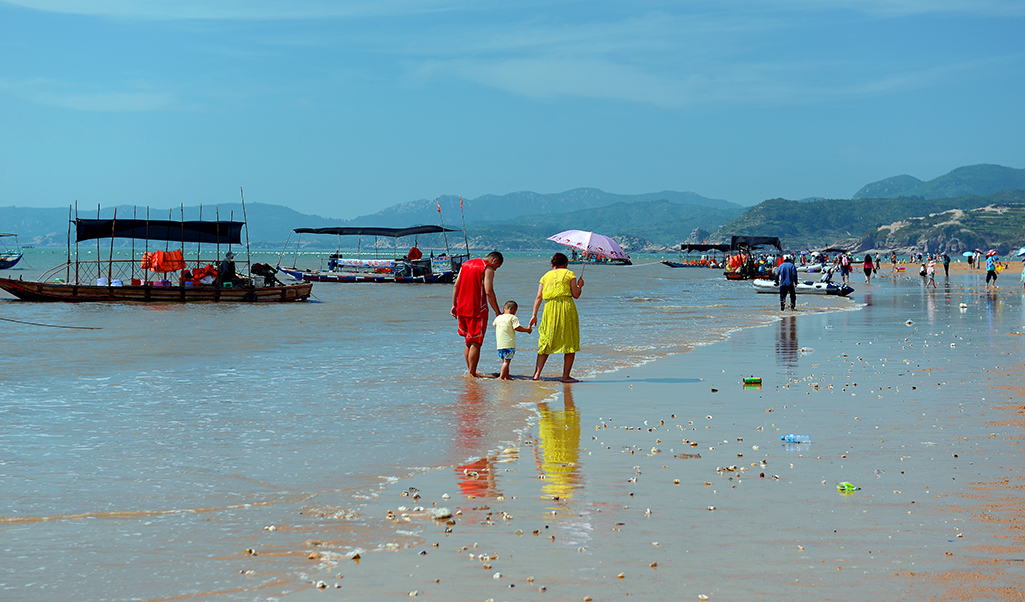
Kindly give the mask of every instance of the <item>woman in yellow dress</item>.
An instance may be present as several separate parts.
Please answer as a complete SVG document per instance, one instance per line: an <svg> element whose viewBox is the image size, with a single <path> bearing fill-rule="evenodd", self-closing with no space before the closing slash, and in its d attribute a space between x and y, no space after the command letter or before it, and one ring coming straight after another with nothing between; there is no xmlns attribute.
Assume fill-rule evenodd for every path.
<svg viewBox="0 0 1025 602"><path fill-rule="evenodd" d="M573 272L567 269L569 259L562 253L555 253L551 261L552 269L541 278L529 326L532 327L538 323L538 313L543 299L544 309L539 328L539 348L533 380L539 380L544 366L551 353L564 353L564 361L562 381L566 383L579 382L570 376L576 353L580 348L579 319L574 300L580 297L584 283L582 277L578 278Z"/></svg>

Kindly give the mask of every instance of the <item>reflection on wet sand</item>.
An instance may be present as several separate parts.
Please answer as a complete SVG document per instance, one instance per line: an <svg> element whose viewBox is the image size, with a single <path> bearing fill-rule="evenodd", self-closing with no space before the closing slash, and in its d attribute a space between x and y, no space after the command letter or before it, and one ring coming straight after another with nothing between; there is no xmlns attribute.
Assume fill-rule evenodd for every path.
<svg viewBox="0 0 1025 602"><path fill-rule="evenodd" d="M571 386L564 388L564 410L556 411L550 408L548 403L537 404L541 418L538 425L539 442L535 449L536 460L543 480L542 491L547 498L558 500L566 500L572 498L575 489L581 486L579 466L580 424L580 416L573 402Z"/></svg>
<svg viewBox="0 0 1025 602"><path fill-rule="evenodd" d="M458 427L456 437L456 453L462 458L485 454L487 450L481 448L486 445L484 433L488 419L484 385L476 379L467 379L464 390L460 393L457 402ZM454 468L458 478L457 485L464 495L476 497L486 497L500 495L497 490L494 476L493 461L484 455L475 461Z"/></svg>
<svg viewBox="0 0 1025 602"><path fill-rule="evenodd" d="M797 337L797 321L795 316L785 316L780 320L776 340L776 354L777 362L786 369L791 372L796 368L799 354L799 347Z"/></svg>

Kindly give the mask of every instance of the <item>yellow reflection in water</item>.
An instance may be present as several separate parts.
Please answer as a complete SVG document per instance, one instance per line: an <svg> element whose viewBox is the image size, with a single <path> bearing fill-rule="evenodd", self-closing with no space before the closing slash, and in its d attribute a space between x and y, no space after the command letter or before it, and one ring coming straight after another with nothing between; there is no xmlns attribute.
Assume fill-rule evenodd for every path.
<svg viewBox="0 0 1025 602"><path fill-rule="evenodd" d="M570 386L565 386L564 391L564 409L560 411L552 410L547 403L537 405L541 418L538 426L539 432L539 443L536 449L538 465L544 479L542 490L547 497L563 500L571 498L574 490L579 486L580 474L578 469L580 432L580 416L574 405Z"/></svg>

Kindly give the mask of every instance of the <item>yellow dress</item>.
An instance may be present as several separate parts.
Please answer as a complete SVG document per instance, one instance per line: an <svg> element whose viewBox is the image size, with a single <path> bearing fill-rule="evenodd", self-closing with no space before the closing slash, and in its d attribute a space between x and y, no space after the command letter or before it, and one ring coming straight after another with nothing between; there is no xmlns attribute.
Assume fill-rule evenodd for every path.
<svg viewBox="0 0 1025 602"><path fill-rule="evenodd" d="M540 280L544 305L539 327L539 354L544 355L555 353L576 353L580 348L579 319L569 283L577 277L569 269L551 269Z"/></svg>

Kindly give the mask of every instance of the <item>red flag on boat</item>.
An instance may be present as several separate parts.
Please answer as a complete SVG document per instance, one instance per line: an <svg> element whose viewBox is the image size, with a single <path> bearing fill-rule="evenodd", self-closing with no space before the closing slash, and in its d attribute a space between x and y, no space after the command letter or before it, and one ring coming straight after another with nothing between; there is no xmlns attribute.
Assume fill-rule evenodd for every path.
<svg viewBox="0 0 1025 602"><path fill-rule="evenodd" d="M460 195L460 205L461 211L463 208L463 199Z"/></svg>
<svg viewBox="0 0 1025 602"><path fill-rule="evenodd" d="M437 201L437 210L440 214L441 213L440 202L441 201Z"/></svg>

